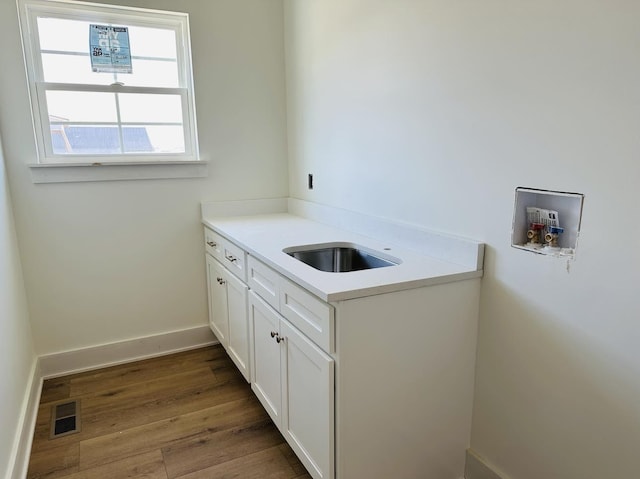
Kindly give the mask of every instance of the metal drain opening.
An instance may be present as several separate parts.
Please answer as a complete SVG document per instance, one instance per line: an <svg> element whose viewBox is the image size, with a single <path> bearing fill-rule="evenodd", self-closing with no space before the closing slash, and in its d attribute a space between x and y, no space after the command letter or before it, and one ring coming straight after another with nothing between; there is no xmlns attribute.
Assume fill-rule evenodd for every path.
<svg viewBox="0 0 640 479"><path fill-rule="evenodd" d="M50 438L56 438L79 432L80 430L80 407L79 400L76 400L52 405L51 418Z"/></svg>

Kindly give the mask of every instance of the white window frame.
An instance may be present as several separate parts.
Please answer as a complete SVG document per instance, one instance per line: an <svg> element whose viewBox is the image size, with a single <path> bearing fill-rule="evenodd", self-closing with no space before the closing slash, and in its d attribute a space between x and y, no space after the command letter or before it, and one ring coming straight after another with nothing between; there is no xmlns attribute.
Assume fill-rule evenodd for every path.
<svg viewBox="0 0 640 479"><path fill-rule="evenodd" d="M64 0L17 0L21 25L27 75L38 158L36 165L31 163L33 182L90 181L108 179L120 179L206 176L206 164L200 159L198 150L188 14L182 13ZM36 20L40 16L86 21L99 24L125 25L171 29L175 31L176 39L179 86L175 88L120 85L116 83L109 85L51 83L45 82ZM180 95L182 102L185 153L133 153L84 155L54 154L52 144L51 125L47 109L46 92L53 90L82 91L117 93L151 93ZM100 172L77 167L107 166ZM152 167L167 164L168 168L147 169L140 166ZM59 171L54 173L47 167L60 167ZM180 165L186 166L187 170L180 171Z"/></svg>

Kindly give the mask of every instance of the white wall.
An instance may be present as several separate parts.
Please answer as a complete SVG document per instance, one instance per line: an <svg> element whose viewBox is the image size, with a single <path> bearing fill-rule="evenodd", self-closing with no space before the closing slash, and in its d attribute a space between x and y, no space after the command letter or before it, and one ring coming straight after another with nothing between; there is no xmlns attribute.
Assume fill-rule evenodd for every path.
<svg viewBox="0 0 640 479"><path fill-rule="evenodd" d="M507 477L514 479L591 479L637 477L637 446L640 442L640 255L634 246L640 234L637 193L640 176L640 3L625 0L505 1L395 0L286 0L285 9L290 175L291 196L410 222L488 243L483 281L475 401L471 446ZM571 263L510 248L510 234L515 187L524 186L579 192L586 194L581 236L576 261ZM306 191L306 173L314 173L315 190Z"/></svg>
<svg viewBox="0 0 640 479"><path fill-rule="evenodd" d="M209 176L203 179L161 180L33 185L27 165L36 161L15 2L0 1L0 64L4 66L0 80L0 127L4 138L8 174L14 197L15 214L37 353L45 354L204 325L207 315L203 242L199 205L202 200L222 200L286 196L288 190L284 82L283 17L282 0L183 0L110 0L111 3L190 12L197 115L201 155L210 161Z"/></svg>
<svg viewBox="0 0 640 479"><path fill-rule="evenodd" d="M12 469L18 445L16 441L20 438L22 425L20 421L25 412L26 402L30 389L32 372L36 359L32 342L26 294L23 280L13 216L11 199L6 177L1 144L0 146L0 403L1 407L0 414L0 476L4 477Z"/></svg>

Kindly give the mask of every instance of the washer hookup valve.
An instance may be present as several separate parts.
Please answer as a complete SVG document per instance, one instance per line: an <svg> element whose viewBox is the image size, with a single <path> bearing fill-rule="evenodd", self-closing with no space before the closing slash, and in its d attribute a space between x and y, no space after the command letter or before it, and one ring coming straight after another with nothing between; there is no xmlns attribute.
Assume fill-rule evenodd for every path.
<svg viewBox="0 0 640 479"><path fill-rule="evenodd" d="M564 232L564 228L554 226L550 226L547 233L545 235L544 239L548 246L557 248L558 246L557 242L558 236Z"/></svg>
<svg viewBox="0 0 640 479"><path fill-rule="evenodd" d="M541 243L541 233L544 228L544 224L540 223L531 223L530 228L527 232L527 236L530 245L539 244Z"/></svg>

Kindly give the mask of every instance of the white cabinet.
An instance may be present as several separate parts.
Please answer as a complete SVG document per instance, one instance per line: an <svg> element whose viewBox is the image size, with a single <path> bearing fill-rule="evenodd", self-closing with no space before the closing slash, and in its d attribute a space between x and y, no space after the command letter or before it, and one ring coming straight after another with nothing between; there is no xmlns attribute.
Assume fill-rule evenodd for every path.
<svg viewBox="0 0 640 479"><path fill-rule="evenodd" d="M205 251L236 276L246 283L247 279L246 274L246 254L244 250L233 243L212 230L205 227L204 231L205 245Z"/></svg>
<svg viewBox="0 0 640 479"><path fill-rule="evenodd" d="M213 231L207 228L204 229L205 243L205 249L207 253L215 258L220 261L223 256L223 252L222 237Z"/></svg>
<svg viewBox="0 0 640 479"><path fill-rule="evenodd" d="M334 478L334 360L320 349L287 321L283 319L280 324L280 335L284 358L282 364L283 412L281 430L286 439L313 477L327 479Z"/></svg>
<svg viewBox="0 0 640 479"><path fill-rule="evenodd" d="M364 288L361 295L333 302L324 301L303 286L319 273L311 272L305 280L293 281L278 258L283 248L270 249L263 246L264 223L258 223L257 232L234 242L238 230L226 230L224 221L218 227L224 236L212 231L206 232L211 328L250 383L253 391L312 477L316 479L416 479L453 479L461 477L464 466L464 451L469 442L473 393L476 332L480 285L480 278L436 280L434 284L371 294ZM251 220L243 217L237 225L239 232L253 230Z"/></svg>
<svg viewBox="0 0 640 479"><path fill-rule="evenodd" d="M275 336L279 332L281 319L278 313L268 306L252 291L249 296L249 320L252 355L251 374L251 386L254 392L269 414L274 422L278 425L282 423L281 356L280 338Z"/></svg>
<svg viewBox="0 0 640 479"><path fill-rule="evenodd" d="M253 390L294 451L314 478L325 479L334 478L334 403L334 359L326 353L334 350L334 310L332 306L322 301L274 271L266 265L250 256L247 262L248 280L251 291L249 297L249 317L251 346L252 350L251 381Z"/></svg>
<svg viewBox="0 0 640 479"><path fill-rule="evenodd" d="M334 478L334 360L325 353L252 291L249 296L249 316L252 351L251 381L253 390L273 420L312 476L318 479Z"/></svg>
<svg viewBox="0 0 640 479"><path fill-rule="evenodd" d="M228 344L228 313L226 285L224 283L226 275L223 268L212 256L206 254L207 278L209 306L209 321L210 327L221 344L226 348Z"/></svg>
<svg viewBox="0 0 640 479"><path fill-rule="evenodd" d="M223 238L222 243L222 257L220 261L225 267L244 282L247 282L246 273L246 253L239 247Z"/></svg>
<svg viewBox="0 0 640 479"><path fill-rule="evenodd" d="M205 229L205 238L207 245L206 263L209 306L209 323L213 332L243 375L248 382L250 378L250 355L248 329L247 304L248 286L234 274L244 273L245 253L212 231ZM224 267L212 254L231 264L231 271ZM228 243L233 249L233 254L227 246ZM234 261L229 260L230 256Z"/></svg>
<svg viewBox="0 0 640 479"><path fill-rule="evenodd" d="M250 288L275 309L277 310L298 329L325 351L330 354L334 352L334 308L329 304L321 300L293 282L282 276L260 261L250 256L247 262L249 274L248 281Z"/></svg>
<svg viewBox="0 0 640 479"><path fill-rule="evenodd" d="M224 279L226 284L228 315L228 337L227 352L236 365L240 370L247 381L250 381L250 369L249 356L250 358L247 310L248 286L232 275L227 273Z"/></svg>

